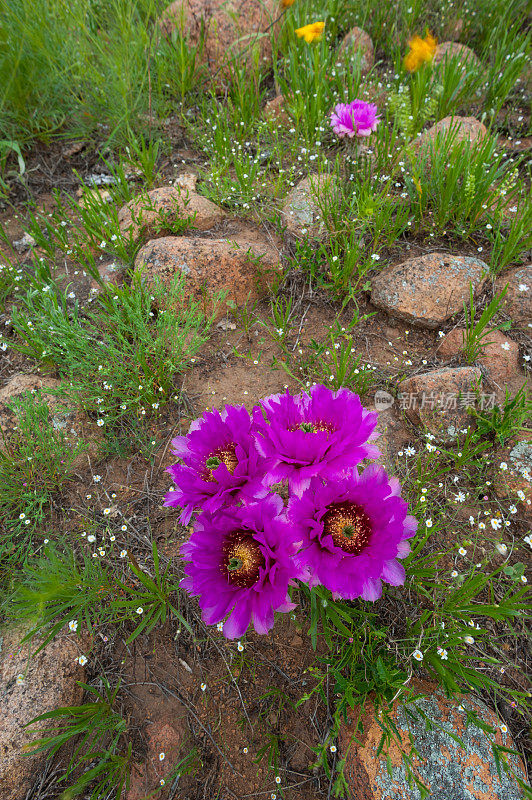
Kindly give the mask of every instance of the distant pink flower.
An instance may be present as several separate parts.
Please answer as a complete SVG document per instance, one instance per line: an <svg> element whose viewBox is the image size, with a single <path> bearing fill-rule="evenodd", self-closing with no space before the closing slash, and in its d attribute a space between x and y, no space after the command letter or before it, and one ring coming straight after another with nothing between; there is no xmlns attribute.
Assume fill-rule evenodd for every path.
<svg viewBox="0 0 532 800"><path fill-rule="evenodd" d="M376 130L380 118L377 114L377 106L373 104L357 99L348 104L338 104L335 108L331 115L330 121L334 131L340 137L348 136L349 138L358 137L366 137Z"/></svg>

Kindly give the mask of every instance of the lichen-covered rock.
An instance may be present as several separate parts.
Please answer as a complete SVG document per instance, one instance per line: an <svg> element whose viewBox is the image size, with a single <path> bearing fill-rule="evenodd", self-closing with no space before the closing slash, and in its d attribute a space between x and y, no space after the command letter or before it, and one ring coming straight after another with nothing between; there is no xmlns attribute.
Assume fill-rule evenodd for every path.
<svg viewBox="0 0 532 800"><path fill-rule="evenodd" d="M26 631L20 628L5 628L0 631L0 713L2 721L0 728L0 797L4 800L23 800L32 783L33 776L40 770L46 757L46 752L27 756L26 748L50 722L49 720L34 724L32 732L24 726L37 716L54 710L61 706L77 705L81 700L83 689L76 683L84 679L84 670L77 660L82 653L79 641L74 636L59 635L36 655L31 655L40 644L40 640L32 640L31 644L19 645Z"/></svg>
<svg viewBox="0 0 532 800"><path fill-rule="evenodd" d="M508 288L501 308L509 315L513 324L520 328L526 328L530 334L532 327L532 264L526 266L512 269L499 276L495 283L495 293L500 293L507 285Z"/></svg>
<svg viewBox="0 0 532 800"><path fill-rule="evenodd" d="M66 401L54 395L47 393L47 390L57 390L62 382L52 378L35 374L25 374L19 373L11 377L9 381L0 388L0 428L8 442L16 423L16 416L9 406L9 402L28 392L40 391L49 409L50 415L50 423L54 429L63 433L67 441L71 442L73 447L83 442L86 446L70 465L70 469L74 471L84 468L88 465L88 457L92 460L97 459L103 437L103 433L96 423L89 418L85 412L72 408ZM0 436L0 449L5 449L5 444Z"/></svg>
<svg viewBox="0 0 532 800"><path fill-rule="evenodd" d="M287 195L281 214L288 232L297 238L324 239L327 233L327 228L324 221L324 209L336 200L339 189L336 180L333 176L324 174L312 174L300 181Z"/></svg>
<svg viewBox="0 0 532 800"><path fill-rule="evenodd" d="M500 720L483 702L471 696L462 696L450 701L437 685L418 682L417 688L424 696L410 705L411 713L407 715L405 707L396 702L390 711L390 718L397 727L400 739L385 744L381 752L377 754L383 731L369 706L363 712L363 732L356 733L360 744L349 747L359 710L350 712L348 720L340 730L340 746L347 757L345 774L352 797L357 800L420 800L421 794L417 787L409 785L402 755L403 751L410 755L418 777L429 789L428 800L521 800L523 795L516 781L503 770L499 779L491 742L509 748L514 747L510 734L502 732ZM494 733L488 734L472 723L467 724L467 712L477 714L483 723L492 726ZM520 779L526 781L526 775L523 764L517 756L508 756L509 763ZM436 724L429 729L423 716L414 713L414 705ZM447 731L463 740L463 748ZM412 744L419 754L414 754Z"/></svg>
<svg viewBox="0 0 532 800"><path fill-rule="evenodd" d="M494 453L494 468L493 485L495 493L500 500L510 501L516 505L518 518L523 518L527 525L532 525L532 442L524 433L521 439ZM503 470L500 464L507 465Z"/></svg>
<svg viewBox="0 0 532 800"><path fill-rule="evenodd" d="M221 222L225 215L224 211L209 200L184 186L176 185L157 188L128 202L118 213L118 220L121 233L126 238L131 237L134 241L145 240L174 233L173 227L180 223L189 228L195 228L203 231L211 229Z"/></svg>
<svg viewBox="0 0 532 800"><path fill-rule="evenodd" d="M369 72L374 62L374 47L371 37L362 28L355 27L346 34L341 43L338 50L338 55L342 56L342 60L349 58L355 61L358 57L360 60L361 74L365 74Z"/></svg>
<svg viewBox="0 0 532 800"><path fill-rule="evenodd" d="M496 387L503 392L508 384L520 379L519 358L519 345L499 330L487 331L476 363L482 367ZM441 359L446 360L462 356L464 349L463 342L464 328L457 327L451 330L441 341L437 354Z"/></svg>
<svg viewBox="0 0 532 800"><path fill-rule="evenodd" d="M437 66L442 63L456 58L459 64L469 67L481 67L481 63L472 49L461 43L452 41L447 41L437 45L436 51L433 58L433 66Z"/></svg>
<svg viewBox="0 0 532 800"><path fill-rule="evenodd" d="M242 230L230 239L208 239L184 237L166 237L148 242L138 253L135 264L142 269L147 281L159 280L166 285L170 285L177 274L185 276L185 291L183 299L194 298L204 305L206 313L212 312L214 297L221 292L225 292L225 300L217 305L217 320L226 313L228 300L239 305L257 298L262 294L281 269L279 248L257 229L249 227Z"/></svg>
<svg viewBox="0 0 532 800"><path fill-rule="evenodd" d="M439 139L446 141L448 137L452 137L452 148L466 141L470 143L471 148L482 143L487 131L483 123L472 117L447 116L422 133L413 142L414 149L430 161L431 149Z"/></svg>
<svg viewBox="0 0 532 800"><path fill-rule="evenodd" d="M372 284L371 302L394 316L425 328L435 329L456 313L463 310L463 303L469 301L469 287L471 283L475 295L480 291L486 280L488 268L484 262L477 258L439 253L430 254L409 259L401 264L386 268L373 279Z"/></svg>
<svg viewBox="0 0 532 800"><path fill-rule="evenodd" d="M226 78L230 73L229 62L236 60L243 61L251 66L258 56L259 62L270 63L272 55L270 36L270 30L280 15L279 0L175 0L164 11L159 21L160 28L166 36L170 36L175 29L187 37L190 45L196 47L202 42L202 47L197 58L207 64L211 74Z"/></svg>
<svg viewBox="0 0 532 800"><path fill-rule="evenodd" d="M399 406L414 424L424 427L441 442L453 441L472 422L466 408L476 405L475 387L479 384L482 374L479 367L459 367L455 368L444 368L413 376L402 381L398 387Z"/></svg>

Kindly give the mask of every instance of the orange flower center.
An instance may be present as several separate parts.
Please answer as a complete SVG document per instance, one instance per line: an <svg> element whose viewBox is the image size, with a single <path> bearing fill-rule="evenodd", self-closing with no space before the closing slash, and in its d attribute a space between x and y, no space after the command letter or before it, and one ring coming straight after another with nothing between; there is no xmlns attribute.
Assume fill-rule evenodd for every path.
<svg viewBox="0 0 532 800"><path fill-rule="evenodd" d="M261 567L265 567L265 560L258 544L249 532L238 530L231 533L226 539L223 548L222 572L231 584L239 588L249 588L255 584L259 577Z"/></svg>
<svg viewBox="0 0 532 800"><path fill-rule="evenodd" d="M324 533L331 535L335 545L351 555L358 555L368 545L372 532L371 519L359 505L348 501L329 505L323 519Z"/></svg>
<svg viewBox="0 0 532 800"><path fill-rule="evenodd" d="M206 459L205 466L205 471L203 479L207 481L216 481L212 473L216 469L223 463L231 474L233 474L238 462L235 452L236 446L233 442L223 447L218 448Z"/></svg>

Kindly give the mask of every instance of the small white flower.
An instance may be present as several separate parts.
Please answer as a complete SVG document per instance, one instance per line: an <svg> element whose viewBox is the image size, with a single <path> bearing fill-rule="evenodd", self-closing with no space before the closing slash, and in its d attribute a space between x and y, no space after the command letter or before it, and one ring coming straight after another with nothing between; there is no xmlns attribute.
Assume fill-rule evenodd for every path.
<svg viewBox="0 0 532 800"><path fill-rule="evenodd" d="M506 733L508 732L508 729L506 725L505 724L501 724L500 728L501 732Z"/></svg>
<svg viewBox="0 0 532 800"><path fill-rule="evenodd" d="M528 285L524 283L520 283L518 286L518 290L521 292L524 292L529 291L529 287Z"/></svg>
<svg viewBox="0 0 532 800"><path fill-rule="evenodd" d="M86 656L85 655L81 655L75 660L80 664L78 665L84 666L87 662L88 660Z"/></svg>
<svg viewBox="0 0 532 800"><path fill-rule="evenodd" d="M467 554L467 550L465 549L466 548L460 547L458 551L458 552L461 556L465 556Z"/></svg>
<svg viewBox="0 0 532 800"><path fill-rule="evenodd" d="M405 455L408 456L413 456L417 453L416 452L415 448L411 446L407 446L404 450Z"/></svg>
<svg viewBox="0 0 532 800"><path fill-rule="evenodd" d="M490 521L491 527L495 530L499 529L502 525L502 523L500 519L492 518Z"/></svg>
<svg viewBox="0 0 532 800"><path fill-rule="evenodd" d="M433 524L432 519L428 518L425 522L427 528L433 527L432 526Z"/></svg>
<svg viewBox="0 0 532 800"><path fill-rule="evenodd" d="M92 534L87 536L87 541L90 543L92 543L96 541L96 536Z"/></svg>
<svg viewBox="0 0 532 800"><path fill-rule="evenodd" d="M331 746L330 744L330 751L331 753L335 753L337 752L337 748L336 745L332 744Z"/></svg>
<svg viewBox="0 0 532 800"><path fill-rule="evenodd" d="M506 471L508 468L508 464L505 462L501 462L499 466L499 467L502 471Z"/></svg>
<svg viewBox="0 0 532 800"><path fill-rule="evenodd" d="M97 421L97 425L100 427L104 425L105 423L103 419L99 418Z"/></svg>
<svg viewBox="0 0 532 800"><path fill-rule="evenodd" d="M104 508L103 511L104 515L109 515L111 510L110 508Z"/></svg>
<svg viewBox="0 0 532 800"><path fill-rule="evenodd" d="M237 647L237 648L239 652L243 652L244 651L244 647L240 641L239 640Z"/></svg>
<svg viewBox="0 0 532 800"><path fill-rule="evenodd" d="M281 778L280 776L276 776L275 779L276 784L278 784L278 786L281 782Z"/></svg>
<svg viewBox="0 0 532 800"><path fill-rule="evenodd" d="M498 552L502 555L506 555L508 550L507 546L503 543L498 543L495 545Z"/></svg>
<svg viewBox="0 0 532 800"><path fill-rule="evenodd" d="M136 610L136 613L139 615L143 614L143 609L142 607L138 607Z"/></svg>
<svg viewBox="0 0 532 800"><path fill-rule="evenodd" d="M207 688L207 684L206 683L202 683L200 687L202 692L205 692Z"/></svg>
<svg viewBox="0 0 532 800"><path fill-rule="evenodd" d="M162 752L160 753L159 754L159 760L162 761L165 759L165 754L166 753Z"/></svg>
<svg viewBox="0 0 532 800"><path fill-rule="evenodd" d="M127 550L121 550L120 554L120 558L124 558L127 557Z"/></svg>
<svg viewBox="0 0 532 800"><path fill-rule="evenodd" d="M24 675L22 674L18 674L16 677L16 684L17 686L21 686L25 684Z"/></svg>
<svg viewBox="0 0 532 800"><path fill-rule="evenodd" d="M417 660L418 661L422 661L423 659L423 653L418 649L416 649L412 654L413 658Z"/></svg>
<svg viewBox="0 0 532 800"><path fill-rule="evenodd" d="M69 627L70 631L75 632L76 632L78 627L78 623L77 620L71 620L69 623Z"/></svg>
<svg viewBox="0 0 532 800"><path fill-rule="evenodd" d="M468 644L470 645L474 644L475 641L473 637L469 635L467 635L464 637L464 641Z"/></svg>
<svg viewBox="0 0 532 800"><path fill-rule="evenodd" d="M223 629L224 623L222 622L218 622L216 628L217 626L217 629L220 633Z"/></svg>
<svg viewBox="0 0 532 800"><path fill-rule="evenodd" d="M525 585L528 581L527 580L527 577L524 575L522 575L520 579L522 583L523 582Z"/></svg>
<svg viewBox="0 0 532 800"><path fill-rule="evenodd" d="M458 572L455 570L454 569L451 573L451 577L456 578L458 576Z"/></svg>
<svg viewBox="0 0 532 800"><path fill-rule="evenodd" d="M501 344L501 348L506 351L509 351L510 349L510 343L506 341Z"/></svg>
<svg viewBox="0 0 532 800"><path fill-rule="evenodd" d="M125 524L121 526L121 530L123 531L127 531L127 524L126 526Z"/></svg>
<svg viewBox="0 0 532 800"><path fill-rule="evenodd" d="M93 480L96 484L97 483L101 481L101 476L98 474L93 476Z"/></svg>

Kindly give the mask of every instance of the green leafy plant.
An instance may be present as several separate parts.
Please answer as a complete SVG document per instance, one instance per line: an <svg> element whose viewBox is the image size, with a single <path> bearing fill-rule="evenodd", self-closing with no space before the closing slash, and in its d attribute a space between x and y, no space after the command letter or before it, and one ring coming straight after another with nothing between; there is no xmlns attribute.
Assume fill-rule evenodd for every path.
<svg viewBox="0 0 532 800"><path fill-rule="evenodd" d="M68 547L61 548L53 542L46 549L44 555L26 565L22 582L16 587L7 607L7 613L10 618L25 621L31 626L24 640L30 640L37 635L42 639L37 651L45 647L71 619L75 619L90 632L98 625L110 620L112 615L109 603L120 591L113 575L105 568L100 560L91 558L87 554L79 557Z"/></svg>
<svg viewBox="0 0 532 800"><path fill-rule="evenodd" d="M527 392L527 384L525 383L514 396L507 390L505 399L502 404L497 404L491 409L479 410L473 407L472 411L476 425L476 438L480 439L485 438L491 441L497 441L502 445L525 429L525 423L529 423L532 412L532 404Z"/></svg>
<svg viewBox="0 0 532 800"><path fill-rule="evenodd" d="M309 346L309 351L306 362L303 366L303 372L316 382L325 384L334 390L344 387L363 395L374 381L374 369L362 359L361 355L356 353L350 333L355 328L359 321L359 316L357 311L348 326L342 326L339 320L335 320L325 341L321 342L312 339Z"/></svg>
<svg viewBox="0 0 532 800"><path fill-rule="evenodd" d="M51 411L41 392L28 392L10 402L9 407L13 414L13 429L10 434L1 433L3 443L0 449L0 521L4 530L0 546L0 570L1 582L7 581L15 568L26 559L31 550L31 538L42 523L45 510L53 495L69 477L73 462L86 446L80 441L70 442L61 427L53 425ZM61 406L56 413L67 413Z"/></svg>
<svg viewBox="0 0 532 800"><path fill-rule="evenodd" d="M433 83L431 68L425 65L411 75L408 84L400 85L397 91L390 95L390 106L396 117L405 139L410 140L435 114L438 107L439 99L443 92L443 86Z"/></svg>
<svg viewBox="0 0 532 800"><path fill-rule="evenodd" d="M127 721L113 708L120 686L120 682L112 689L106 677L102 677L100 690L83 683L78 683L94 699L79 706L62 707L34 718L27 727L39 722L51 722L51 726L39 732L42 736L32 743L30 753L47 752L49 757L53 756L60 748L71 742L75 743L74 751L61 781L69 781L73 775L83 771L64 792L63 797L74 797L88 791L90 800L103 800L113 791L113 797L119 800L129 788L129 773L132 751L131 743L120 744L127 731Z"/></svg>
<svg viewBox="0 0 532 800"><path fill-rule="evenodd" d="M83 316L77 302L70 308L65 297L53 283L48 285L49 291L45 292L32 285L22 299L21 307L13 310L13 326L20 339L11 345L26 355L55 366L67 380L60 392L69 402L98 414L98 418L112 423L125 414L141 417L153 412L175 395L174 374L184 368L189 358L205 340L212 318L206 318L197 302L183 300L184 279L177 276L169 289L156 282L149 288L138 270L133 276L130 285L108 287L88 313Z"/></svg>
<svg viewBox="0 0 532 800"><path fill-rule="evenodd" d="M184 627L192 634L191 627L173 603L171 597L178 592L179 584L169 576L170 562L161 573L158 551L154 540L152 546L153 568L154 574L153 579L147 571L140 568L133 556L129 553L130 567L140 586L117 580L117 584L125 599L116 599L111 604L111 611L115 614L117 619L141 619L127 640L128 645L142 633L149 633L157 624L164 623L169 615L175 616Z"/></svg>
<svg viewBox="0 0 532 800"><path fill-rule="evenodd" d="M491 301L484 309L479 319L475 322L476 313L477 314L473 289L470 283L470 302L468 308L464 302L465 326L465 330L463 334L463 350L467 364L472 364L476 362L486 346L492 342L486 341L492 331L497 329L491 323L501 306L507 291L507 287L497 295L495 295Z"/></svg>

